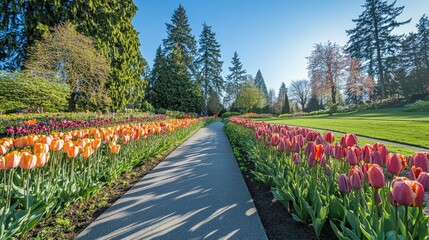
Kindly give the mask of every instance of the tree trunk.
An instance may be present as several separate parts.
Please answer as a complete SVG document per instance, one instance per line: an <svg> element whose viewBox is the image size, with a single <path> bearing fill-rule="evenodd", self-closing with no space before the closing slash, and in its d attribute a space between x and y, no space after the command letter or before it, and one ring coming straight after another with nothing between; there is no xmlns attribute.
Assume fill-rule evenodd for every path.
<svg viewBox="0 0 429 240"><path fill-rule="evenodd" d="M335 87L331 87L331 93L332 103L334 104L338 103L336 101L336 88Z"/></svg>
<svg viewBox="0 0 429 240"><path fill-rule="evenodd" d="M73 92L70 96L69 101L68 99L68 103L69 105L68 110L72 112L76 111L76 92Z"/></svg>

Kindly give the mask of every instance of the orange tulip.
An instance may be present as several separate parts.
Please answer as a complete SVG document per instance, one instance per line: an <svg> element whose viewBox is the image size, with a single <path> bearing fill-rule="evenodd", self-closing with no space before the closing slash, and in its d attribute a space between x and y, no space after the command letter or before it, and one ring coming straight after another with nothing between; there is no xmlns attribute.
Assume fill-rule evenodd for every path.
<svg viewBox="0 0 429 240"><path fill-rule="evenodd" d="M87 145L83 150L83 155L82 153L83 158L88 158L94 153L94 149L89 145Z"/></svg>
<svg viewBox="0 0 429 240"><path fill-rule="evenodd" d="M27 145L25 137L21 137L14 140L14 146L17 148L25 148Z"/></svg>
<svg viewBox="0 0 429 240"><path fill-rule="evenodd" d="M26 141L26 145L29 146L34 146L34 145L39 138L37 135L29 135L25 137Z"/></svg>
<svg viewBox="0 0 429 240"><path fill-rule="evenodd" d="M391 186L392 186L390 196L390 202L395 205L400 205L417 207L421 206L424 196L424 190L423 185L416 181L410 180L404 177L397 177L392 181Z"/></svg>
<svg viewBox="0 0 429 240"><path fill-rule="evenodd" d="M5 157L1 156L0 159L0 170L5 170L6 168L5 161Z"/></svg>
<svg viewBox="0 0 429 240"><path fill-rule="evenodd" d="M110 148L111 153L115 154L119 153L120 148L121 146L113 142L111 142L109 146Z"/></svg>
<svg viewBox="0 0 429 240"><path fill-rule="evenodd" d="M6 169L9 169L14 168L18 166L21 158L20 154L15 150L5 155L5 163Z"/></svg>
<svg viewBox="0 0 429 240"><path fill-rule="evenodd" d="M20 159L19 165L21 169L29 170L35 167L37 161L37 157L35 155L29 154L25 154L21 156L21 161Z"/></svg>
<svg viewBox="0 0 429 240"><path fill-rule="evenodd" d="M54 139L51 141L50 148L51 150L55 152L62 150L62 149L64 145L64 140L60 139Z"/></svg>
<svg viewBox="0 0 429 240"><path fill-rule="evenodd" d="M0 147L0 155L4 155L8 150L5 145L1 144Z"/></svg>
<svg viewBox="0 0 429 240"><path fill-rule="evenodd" d="M93 139L93 141L91 143L91 147L94 149L98 149L101 145L101 139Z"/></svg>
<svg viewBox="0 0 429 240"><path fill-rule="evenodd" d="M50 156L50 153L39 153L37 154L36 155L37 158L36 163L36 167L41 168L39 167L43 167L48 161Z"/></svg>
<svg viewBox="0 0 429 240"><path fill-rule="evenodd" d="M34 146L33 150L34 154L43 153L47 153L49 150L49 145L44 143L36 143Z"/></svg>
<svg viewBox="0 0 429 240"><path fill-rule="evenodd" d="M45 136L40 139L39 138L39 142L50 145L53 139L51 136Z"/></svg>
<svg viewBox="0 0 429 240"><path fill-rule="evenodd" d="M75 145L74 144L72 141L68 141L66 142L65 143L63 148L63 152L67 153L69 148Z"/></svg>
<svg viewBox="0 0 429 240"><path fill-rule="evenodd" d="M82 149L80 146L76 146L72 145L73 146L68 147L67 152L68 157L71 158L76 158L80 151L81 153Z"/></svg>

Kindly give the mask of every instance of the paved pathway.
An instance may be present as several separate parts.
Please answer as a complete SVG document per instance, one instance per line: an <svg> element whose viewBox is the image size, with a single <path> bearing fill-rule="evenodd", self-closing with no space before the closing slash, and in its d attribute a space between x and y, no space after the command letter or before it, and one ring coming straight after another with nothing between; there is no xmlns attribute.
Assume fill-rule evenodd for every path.
<svg viewBox="0 0 429 240"><path fill-rule="evenodd" d="M222 123L216 122L203 128L174 151L163 161L123 196L77 237L77 239L177 239L248 239L263 240L267 238L252 200L234 157L228 140L224 132Z"/></svg>

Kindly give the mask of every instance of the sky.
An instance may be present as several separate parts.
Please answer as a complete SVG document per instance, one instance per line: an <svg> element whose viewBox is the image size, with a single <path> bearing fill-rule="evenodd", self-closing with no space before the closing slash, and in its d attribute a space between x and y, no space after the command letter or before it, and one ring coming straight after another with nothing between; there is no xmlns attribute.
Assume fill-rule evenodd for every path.
<svg viewBox="0 0 429 240"><path fill-rule="evenodd" d="M306 57L310 56L315 44L330 41L343 46L349 41L345 30L354 28L355 24L351 20L357 18L365 10L361 7L365 0L241 0L137 0L135 2L139 10L133 20L133 25L139 33L142 55L152 68L156 50L166 36L166 23L170 23L173 12L181 3L185 9L193 34L198 42L203 22L212 27L221 46L222 61L224 62L222 76L228 75L233 54L236 50L244 67L248 74L255 76L259 68L268 88L274 88L277 93L283 81L288 87L292 80L307 79L307 62ZM395 34L407 33L416 31L416 24L423 14L429 15L429 0L397 0L396 6L405 6L403 13L396 19L402 21L412 18L411 22L395 30Z"/></svg>

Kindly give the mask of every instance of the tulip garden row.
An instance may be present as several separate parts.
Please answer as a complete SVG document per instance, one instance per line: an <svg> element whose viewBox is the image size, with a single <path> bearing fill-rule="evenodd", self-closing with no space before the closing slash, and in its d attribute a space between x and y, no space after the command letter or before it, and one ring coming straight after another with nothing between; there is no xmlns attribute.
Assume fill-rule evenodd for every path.
<svg viewBox="0 0 429 240"><path fill-rule="evenodd" d="M161 114L155 115L133 116L123 116L121 115L112 117L112 116L104 117L86 114L85 118L47 117L36 119L36 118L28 120L7 120L5 119L1 125L3 129L0 129L5 135L13 137L16 136L20 136L32 134L48 134L52 131L63 131L94 127L98 128L113 125L145 122L165 119L168 116Z"/></svg>
<svg viewBox="0 0 429 240"><path fill-rule="evenodd" d="M148 158L156 155L178 144L212 119L177 119L158 122L140 123L100 128L93 128L63 132L53 132L49 135L30 135L17 138L6 138L0 139L0 239L7 239L13 236L22 237L42 218L58 211L75 199L81 197L87 198L104 184L112 181L124 172L130 171L134 166Z"/></svg>
<svg viewBox="0 0 429 240"><path fill-rule="evenodd" d="M336 144L333 134L327 131L323 135L311 129L263 123L232 116L225 129L232 144L240 149L255 165L254 175L256 179L271 187L274 197L285 205L295 220L307 224L311 224L318 237L325 225L329 224L339 239L426 239L429 235L429 217L423 213L424 193L429 191L429 153L416 153L408 158L400 154L390 153L383 144L359 146L357 137L353 134L346 134Z"/></svg>

